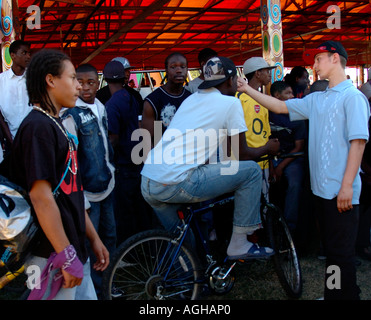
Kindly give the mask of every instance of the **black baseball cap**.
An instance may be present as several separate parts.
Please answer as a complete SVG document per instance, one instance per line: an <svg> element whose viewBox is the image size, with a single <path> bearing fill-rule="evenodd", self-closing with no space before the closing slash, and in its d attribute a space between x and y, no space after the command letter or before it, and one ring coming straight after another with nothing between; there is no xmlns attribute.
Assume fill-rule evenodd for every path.
<svg viewBox="0 0 371 320"><path fill-rule="evenodd" d="M114 60L115 61L111 61L106 64L103 71L103 74L106 79L122 79L126 77L125 73L125 69L122 63Z"/></svg>
<svg viewBox="0 0 371 320"><path fill-rule="evenodd" d="M235 76L237 74L237 70L235 64L229 58L216 56L208 60L204 66L203 70L204 76L204 81L199 85L198 89L207 89L218 85L224 82L231 77Z"/></svg>
<svg viewBox="0 0 371 320"><path fill-rule="evenodd" d="M341 43L340 42L332 41L327 41L323 43L320 46L315 49L310 49L306 50L303 54L303 58L305 62L309 65L311 65L314 63L314 59L317 54L325 52L336 53L337 53L342 56L347 60L348 59L348 55L345 49Z"/></svg>

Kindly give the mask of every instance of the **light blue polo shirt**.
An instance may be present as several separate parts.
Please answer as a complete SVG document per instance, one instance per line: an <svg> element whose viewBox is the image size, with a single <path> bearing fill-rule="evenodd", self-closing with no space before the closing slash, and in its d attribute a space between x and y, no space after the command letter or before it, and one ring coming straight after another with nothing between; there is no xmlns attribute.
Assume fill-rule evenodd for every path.
<svg viewBox="0 0 371 320"><path fill-rule="evenodd" d="M323 92L315 92L308 95L302 99L293 99L286 101L291 121L309 119L309 159L311 187L314 194L325 199L332 199L336 197L340 189L343 177L346 167L348 154L350 146L350 141L356 139L363 139L368 140L369 135L368 128L368 123L370 115L370 109L369 104L366 98L359 90L355 88L350 80L346 80L332 88L328 88ZM359 198L361 190L361 182L359 174L357 174L353 185L353 195L352 204L359 204Z"/></svg>

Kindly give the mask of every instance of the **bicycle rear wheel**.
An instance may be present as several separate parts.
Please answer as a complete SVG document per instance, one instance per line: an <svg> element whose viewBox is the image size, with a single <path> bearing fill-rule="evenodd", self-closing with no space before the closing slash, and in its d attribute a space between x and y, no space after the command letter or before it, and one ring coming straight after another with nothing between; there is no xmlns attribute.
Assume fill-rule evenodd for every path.
<svg viewBox="0 0 371 320"><path fill-rule="evenodd" d="M270 243L275 252L273 259L276 271L281 284L286 293L290 298L294 298L296 299L300 297L302 293L302 278L300 265L296 250L289 229L281 212L278 208L269 204L266 216L266 225Z"/></svg>
<svg viewBox="0 0 371 320"><path fill-rule="evenodd" d="M103 299L111 300L113 298L111 293L113 289L121 293L120 299L133 300L150 300L154 299L161 300L193 300L198 298L200 286L200 266L199 261L195 255L183 244L180 249L178 244L170 233L160 230L148 230L135 235L124 242L117 250L113 256L109 266L103 275L102 294Z"/></svg>

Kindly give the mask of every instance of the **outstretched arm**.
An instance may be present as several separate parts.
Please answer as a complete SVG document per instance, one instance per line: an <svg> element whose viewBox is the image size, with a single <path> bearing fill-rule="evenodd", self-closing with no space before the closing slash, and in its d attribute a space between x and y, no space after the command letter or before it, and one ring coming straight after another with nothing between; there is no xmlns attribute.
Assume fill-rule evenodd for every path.
<svg viewBox="0 0 371 320"><path fill-rule="evenodd" d="M246 81L243 78L239 77L238 80L238 84L237 91L245 93L251 97L263 106L272 112L280 114L281 113L288 113L288 110L285 102L268 95L260 93L259 91L254 89L248 85Z"/></svg>

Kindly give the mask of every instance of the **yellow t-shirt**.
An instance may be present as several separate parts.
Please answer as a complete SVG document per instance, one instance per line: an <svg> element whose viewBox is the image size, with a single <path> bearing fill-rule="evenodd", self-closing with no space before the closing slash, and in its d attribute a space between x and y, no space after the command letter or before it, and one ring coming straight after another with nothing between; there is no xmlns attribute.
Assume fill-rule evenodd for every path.
<svg viewBox="0 0 371 320"><path fill-rule="evenodd" d="M264 146L268 141L271 134L271 130L269 122L269 114L268 110L262 106L256 101L249 96L244 93L239 93L239 91L236 95L240 100L243 108L245 121L248 129L249 130L245 133L246 137L247 145L254 148ZM262 169L268 168L269 162L267 161L262 161L258 163Z"/></svg>

